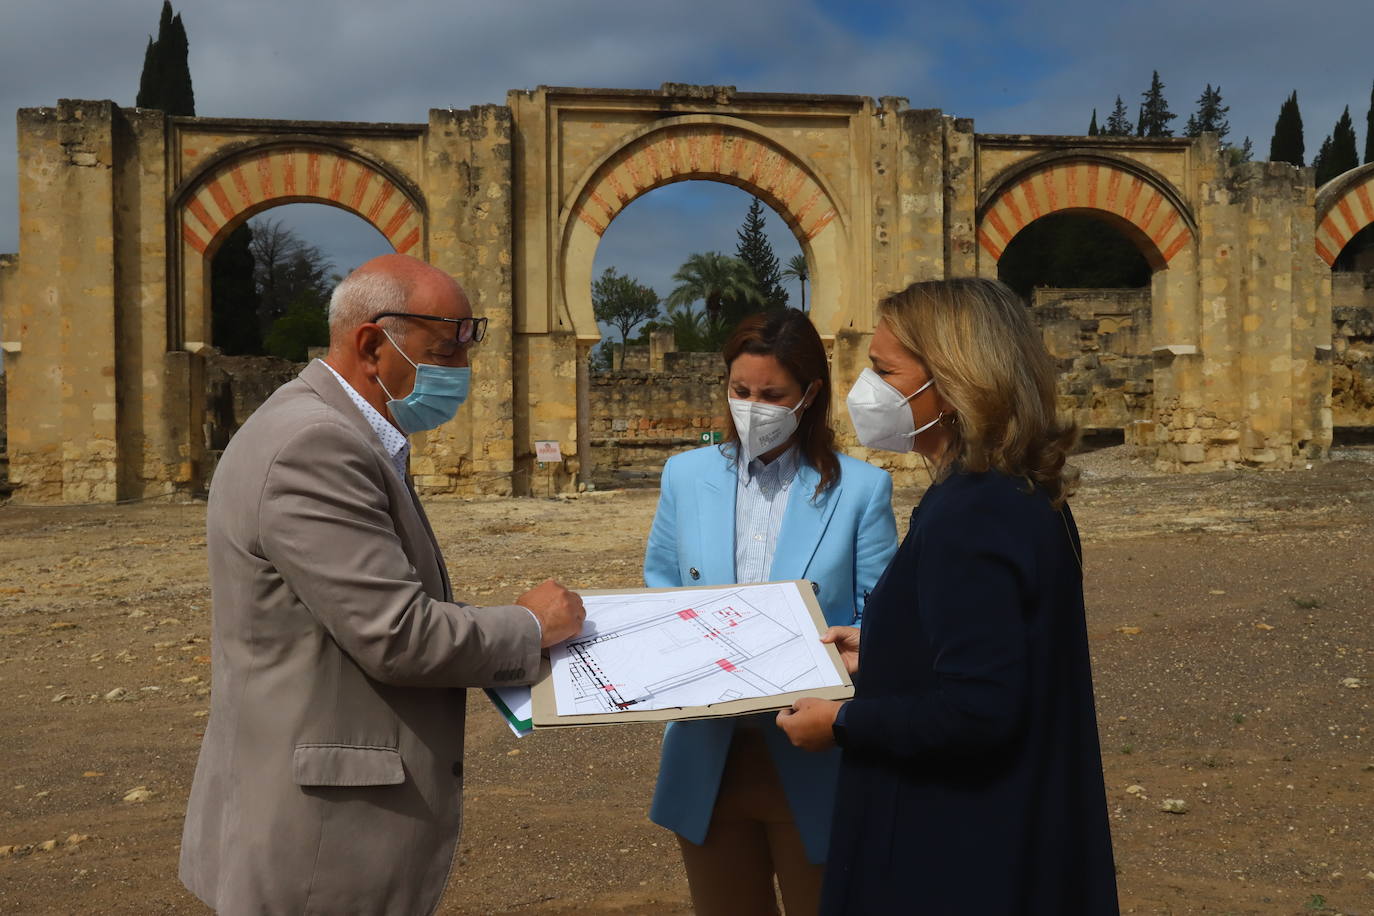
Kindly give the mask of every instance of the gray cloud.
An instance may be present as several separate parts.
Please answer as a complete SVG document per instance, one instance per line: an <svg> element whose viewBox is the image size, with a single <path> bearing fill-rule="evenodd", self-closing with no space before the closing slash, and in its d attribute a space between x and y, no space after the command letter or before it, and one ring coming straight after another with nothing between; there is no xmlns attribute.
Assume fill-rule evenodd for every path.
<svg viewBox="0 0 1374 916"><path fill-rule="evenodd" d="M1362 138L1373 68L1363 51L1374 16L1366 0L1336 0L1300 10L1274 0L1113 4L1073 0L957 4L868 2L857 7L787 0L698 0L692 4L661 0L510 0L500 3L386 2L189 1L178 6L188 29L198 111L209 116L337 120L425 121L429 108L504 102L507 90L552 85L652 88L664 81L736 84L741 90L903 95L917 105L972 118L983 132L1078 133L1095 105L1102 119L1118 93L1134 111L1154 69L1159 70L1180 129L1205 82L1223 86L1235 140L1249 133L1263 158L1280 101L1293 89L1299 91L1310 157L1347 103ZM18 245L14 110L69 98L109 98L132 105L147 35L157 27L158 0L9 0L0 16L0 112L0 189L0 252ZM699 215L664 214L662 228L635 234L620 249L615 225L602 249L658 287L687 253L712 247L731 250L742 207L722 204ZM340 267L367 250L367 238L352 242L312 218L291 216L307 233L338 234ZM641 205L646 214L658 212L652 196Z"/></svg>

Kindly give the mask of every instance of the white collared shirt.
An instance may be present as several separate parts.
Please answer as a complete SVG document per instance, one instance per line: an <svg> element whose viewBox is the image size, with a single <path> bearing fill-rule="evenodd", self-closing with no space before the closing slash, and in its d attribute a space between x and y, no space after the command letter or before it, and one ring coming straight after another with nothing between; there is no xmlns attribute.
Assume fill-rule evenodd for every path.
<svg viewBox="0 0 1374 916"><path fill-rule="evenodd" d="M735 582L746 583L768 581L782 520L785 513L791 486L796 477L800 459L799 448L794 444L767 465L757 458L738 467L735 520Z"/></svg>
<svg viewBox="0 0 1374 916"><path fill-rule="evenodd" d="M321 359L322 364L333 374L345 392L360 411L378 437L393 466L402 480L406 479L408 458L410 447L407 438L389 421L384 417L365 399L331 366Z"/></svg>

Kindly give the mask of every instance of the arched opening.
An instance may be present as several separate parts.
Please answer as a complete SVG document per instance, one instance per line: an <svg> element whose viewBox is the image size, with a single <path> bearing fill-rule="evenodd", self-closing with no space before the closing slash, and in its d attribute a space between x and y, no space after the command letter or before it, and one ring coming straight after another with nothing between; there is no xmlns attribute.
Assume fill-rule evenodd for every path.
<svg viewBox="0 0 1374 916"><path fill-rule="evenodd" d="M776 210L741 187L709 180L689 180L662 186L635 199L608 224L595 251L591 295L603 341L592 353L589 400L590 443L593 453L593 483L599 486L655 486L662 463L675 452L711 442L723 427L721 345L741 316L761 309L811 305L808 260L795 233ZM759 300L727 290L708 308L709 285L731 278L730 260L745 265L756 283ZM651 314L632 325L635 302L658 301ZM618 324L613 319L622 302L633 312ZM635 288L652 290L652 295L635 298Z"/></svg>
<svg viewBox="0 0 1374 916"><path fill-rule="evenodd" d="M591 402L590 353L603 337L592 302L598 248L608 227L627 206L652 191L683 182L703 180L739 187L776 211L804 251L808 282L807 296L810 318L827 341L842 327L862 331L871 326L869 299L871 278L856 265L864 264L850 239L848 214L825 176L787 145L786 137L740 119L707 115L684 115L661 119L635 131L585 166L560 203L555 230L559 242L553 264L547 275L550 311L526 310L521 320L526 332L561 331L575 342L577 375L576 433L581 479L591 484L595 475ZM545 416L516 417L516 439L535 442L563 436L566 422L551 405ZM516 400L532 397L543 382L534 375L516 381ZM516 457L517 471L535 466L533 453ZM638 425L647 432L655 425L646 417ZM710 442L711 428L701 428L702 432Z"/></svg>
<svg viewBox="0 0 1374 916"><path fill-rule="evenodd" d="M1154 270L1142 249L1138 231L1115 214L1094 210L1061 210L1033 221L1011 239L998 262L998 278L1022 295L1059 371L1058 393L1060 409L1071 409L1083 434L1081 449L1123 444L1130 424L1146 422L1152 414L1154 389L1150 318L1154 308L1150 280Z"/></svg>
<svg viewBox="0 0 1374 916"><path fill-rule="evenodd" d="M427 250L425 206L417 190L390 167L363 152L341 146L291 139L235 148L197 168L172 195L175 231L181 242L173 264L168 350L186 355L183 376L192 488L203 488L211 478L218 454L247 416L280 382L290 378L320 332L319 305L295 298L249 303L245 273L252 244L246 233L235 234L245 223L262 228L274 223L293 230L294 213L334 210L348 219L370 224L381 239L378 249L420 254ZM287 355L272 369L253 373L241 383L220 370L212 308L213 267L226 244L231 247L220 265L222 298L240 304L222 306L218 337L236 348L272 348ZM323 279L315 278L315 300L327 289L334 270L355 266L334 264L327 247L313 266L328 262ZM260 345L255 341L246 312L257 312ZM341 217L329 214L303 218L326 225ZM282 206L313 203L305 211L281 210ZM288 272L297 265L288 245ZM319 241L304 239L305 244L321 248Z"/></svg>
<svg viewBox="0 0 1374 916"><path fill-rule="evenodd" d="M1023 295L1059 369L1059 409L1072 413L1088 447L1120 443L1151 445L1154 408L1153 342L1156 307L1168 286L1171 260L1193 250L1194 222L1176 191L1162 177L1136 162L1115 156L1074 151L1041 156L994 180L980 202L979 244L999 277Z"/></svg>
<svg viewBox="0 0 1374 916"><path fill-rule="evenodd" d="M1332 264L1332 402L1333 448L1368 448L1374 445L1374 223L1370 223L1355 233L1337 253Z"/></svg>
<svg viewBox="0 0 1374 916"><path fill-rule="evenodd" d="M296 375L306 361L328 345L327 305L330 293L341 277L370 258L395 250L375 226L350 211L322 204L296 203L262 209L232 229L226 227L215 248L209 251L211 338L205 354L205 441L210 469L234 433L276 388Z"/></svg>
<svg viewBox="0 0 1374 916"><path fill-rule="evenodd" d="M1092 449L1125 443L1127 430L1150 419L1153 405L1152 347L1152 267L1138 229L1115 214L1085 209L1068 209L1046 215L1029 223L1009 241L997 264L998 277L1023 297L1058 369L1058 392L1060 408L1071 410L1082 432L1081 449Z"/></svg>
<svg viewBox="0 0 1374 916"><path fill-rule="evenodd" d="M210 252L210 346L205 351L205 414L206 482L229 441L258 406L328 345L328 297L345 274L371 258L394 251L391 243L371 224L350 211L315 203L289 203L259 211L232 230L225 226L224 236Z"/></svg>
<svg viewBox="0 0 1374 916"><path fill-rule="evenodd" d="M802 245L817 288L807 291L812 317L823 335L832 335L842 322L852 323L851 298L860 292L846 281L840 266L846 262L846 219L823 178L798 156L745 123L693 115L658 121L594 163L575 186L572 202L559 217L562 234L561 292L572 327L581 339L598 335L589 298L596 252L607 227L626 206L648 192L680 182L701 179L740 187L774 209Z"/></svg>
<svg viewBox="0 0 1374 916"><path fill-rule="evenodd" d="M222 355L272 356L302 362L309 348L323 346L320 322L329 294L339 278L368 259L395 249L373 225L346 210L319 204L303 203L284 205L261 211L228 233L211 257L211 343Z"/></svg>
<svg viewBox="0 0 1374 916"><path fill-rule="evenodd" d="M1031 303L1038 289L1138 289L1148 287L1153 271L1138 242L1130 236L1120 220L1109 214L1088 210L1064 210L1044 216L1023 228L1007 246L997 265L998 277Z"/></svg>

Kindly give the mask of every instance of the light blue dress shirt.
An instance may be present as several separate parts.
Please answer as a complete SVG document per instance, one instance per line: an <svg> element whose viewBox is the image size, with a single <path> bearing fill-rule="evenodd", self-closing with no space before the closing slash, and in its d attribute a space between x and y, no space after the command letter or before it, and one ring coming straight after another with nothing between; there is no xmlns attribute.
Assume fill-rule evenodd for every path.
<svg viewBox="0 0 1374 916"><path fill-rule="evenodd" d="M795 444L766 465L757 457L746 465L740 463L736 493L735 518L735 551L736 581L743 583L767 582L776 549L779 531L787 506L791 487L796 478L799 462L799 453Z"/></svg>

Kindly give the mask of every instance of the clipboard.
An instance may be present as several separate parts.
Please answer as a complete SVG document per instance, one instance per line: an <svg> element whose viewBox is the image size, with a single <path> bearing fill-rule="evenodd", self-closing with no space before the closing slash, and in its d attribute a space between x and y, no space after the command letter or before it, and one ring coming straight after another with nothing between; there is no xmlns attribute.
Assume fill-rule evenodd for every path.
<svg viewBox="0 0 1374 916"><path fill-rule="evenodd" d="M618 712L558 715L551 663L547 657L542 658L539 677L532 687L533 712L531 721L535 729L577 726L593 726L680 721L726 717L788 708L795 700L805 696L834 700L851 699L854 693L852 681L834 644L824 644L825 655L834 667L841 682L839 686L806 689L760 697L731 700L706 705L647 710L623 710ZM795 587L812 620L817 641L828 627L810 582L806 580L787 580L780 582L758 584L789 584ZM708 590L718 591L730 585L712 585L676 588L597 590L578 591L582 596L680 593Z"/></svg>

